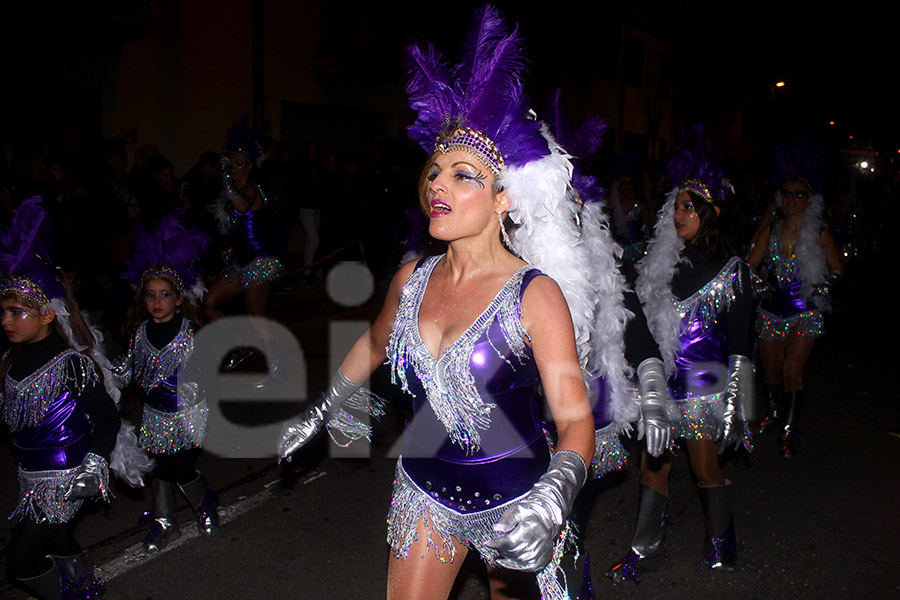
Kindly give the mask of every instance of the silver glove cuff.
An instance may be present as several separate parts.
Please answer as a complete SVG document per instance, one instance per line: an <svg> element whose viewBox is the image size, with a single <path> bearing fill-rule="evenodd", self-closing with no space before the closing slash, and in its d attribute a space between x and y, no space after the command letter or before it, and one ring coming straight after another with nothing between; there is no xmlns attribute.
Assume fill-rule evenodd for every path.
<svg viewBox="0 0 900 600"><path fill-rule="evenodd" d="M658 358L652 357L643 361L637 368L637 372L641 394L641 403L643 407L645 404L659 406L665 410L666 394L666 379L663 362Z"/></svg>

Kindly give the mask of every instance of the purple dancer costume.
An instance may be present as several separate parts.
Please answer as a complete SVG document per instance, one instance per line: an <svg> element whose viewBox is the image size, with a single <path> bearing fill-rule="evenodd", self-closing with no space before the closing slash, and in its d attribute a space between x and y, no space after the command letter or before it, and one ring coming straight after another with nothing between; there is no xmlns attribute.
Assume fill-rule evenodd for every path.
<svg viewBox="0 0 900 600"><path fill-rule="evenodd" d="M773 290L770 296L761 302L758 311L756 325L761 339L776 341L786 339L791 333L804 337L818 337L824 333L824 318L822 312L814 302L804 298L802 291L803 285L799 278L799 267L796 253L786 256L782 251L780 243L781 221L777 221L772 224L764 263L768 272L768 284Z"/></svg>
<svg viewBox="0 0 900 600"><path fill-rule="evenodd" d="M513 275L478 319L436 360L419 337L418 322L419 309L431 272L442 257L432 257L419 264L404 287L388 350L394 380L413 396L414 419L407 429L403 453L398 462L389 520L388 540L396 555L405 557L416 536L415 527L420 518L431 520L431 529L442 538L428 541L428 547L434 546L437 557L452 560L456 552L452 537L471 545L492 565L498 554L484 543L497 535L491 528L511 504L529 491L548 466L550 454L538 412L537 391L540 380L530 347L525 344L526 333L520 323L522 293L533 278L542 274L527 265Z"/></svg>

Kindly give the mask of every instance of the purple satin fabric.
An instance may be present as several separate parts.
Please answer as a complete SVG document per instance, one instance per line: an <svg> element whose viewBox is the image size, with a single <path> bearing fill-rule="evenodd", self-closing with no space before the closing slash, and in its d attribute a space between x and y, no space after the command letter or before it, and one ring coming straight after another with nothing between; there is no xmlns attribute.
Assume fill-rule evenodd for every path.
<svg viewBox="0 0 900 600"><path fill-rule="evenodd" d="M42 421L37 425L25 428L13 434L15 455L18 463L23 469L30 471L59 470L74 468L81 464L88 449L87 432L89 428L88 418L78 406L72 395L67 389L49 406Z"/></svg>
<svg viewBox="0 0 900 600"><path fill-rule="evenodd" d="M682 399L713 394L723 391L727 377L727 359L726 334L727 326L724 318L720 318L704 331L699 319L692 320L688 329L680 337L681 348L675 358L676 369L668 381L668 394L671 399Z"/></svg>
<svg viewBox="0 0 900 600"><path fill-rule="evenodd" d="M540 417L537 393L540 380L531 348L527 346L521 361L506 350L509 356L499 357L497 350L504 351L507 347L496 319L475 345L469 364L478 391L483 401L497 405L490 412L490 429L481 432L482 442L478 451L471 455L450 440L444 426L433 413L423 388L411 365L406 369L415 417L407 427L402 460L403 468L414 482L440 503L458 512L471 512L488 509L526 493L546 470L550 456ZM530 278L531 271L527 274L522 287L523 291Z"/></svg>
<svg viewBox="0 0 900 600"><path fill-rule="evenodd" d="M162 412L173 413L180 411L184 408L183 403L179 402L177 391L177 383L178 375L177 373L170 376L146 393L146 403L154 409Z"/></svg>
<svg viewBox="0 0 900 600"><path fill-rule="evenodd" d="M232 206L232 227L230 232L234 249L237 264L242 267L258 259L269 256L264 240L264 234L262 222L262 211L248 210L242 213Z"/></svg>
<svg viewBox="0 0 900 600"><path fill-rule="evenodd" d="M816 308L812 303L808 303L801 297L801 282L797 280L793 280L788 282L786 287L777 288L777 281L775 277L770 275L769 282L773 288L773 292L770 297L761 302L761 308L767 312L776 316L784 318L790 317Z"/></svg>

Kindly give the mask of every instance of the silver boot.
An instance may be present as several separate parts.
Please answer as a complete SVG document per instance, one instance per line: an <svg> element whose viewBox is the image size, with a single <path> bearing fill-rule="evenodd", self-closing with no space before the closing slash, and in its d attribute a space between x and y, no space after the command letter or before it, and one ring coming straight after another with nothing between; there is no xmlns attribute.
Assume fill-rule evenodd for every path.
<svg viewBox="0 0 900 600"><path fill-rule="evenodd" d="M621 562L615 565L607 572L607 576L615 583L630 580L639 583L641 573L657 570L663 567L665 562L665 535L667 523L667 497L646 485L642 484L640 490L639 511L631 548Z"/></svg>
<svg viewBox="0 0 900 600"><path fill-rule="evenodd" d="M143 514L139 522L139 529L149 525L150 530L143 540L144 549L149 553L154 553L162 550L180 537L180 531L175 515L175 506L174 483L153 478L151 482L153 501L151 509Z"/></svg>
<svg viewBox="0 0 900 600"><path fill-rule="evenodd" d="M198 473L196 478L188 484L178 485L197 515L197 523L200 534L209 537L214 535L219 531L220 519L217 509L220 497L210 488L206 479L202 474Z"/></svg>
<svg viewBox="0 0 900 600"><path fill-rule="evenodd" d="M711 569L723 571L733 571L736 566L737 559L736 538L731 506L730 485L727 483L720 486L699 488L700 497L706 523L706 536L704 546L704 565Z"/></svg>

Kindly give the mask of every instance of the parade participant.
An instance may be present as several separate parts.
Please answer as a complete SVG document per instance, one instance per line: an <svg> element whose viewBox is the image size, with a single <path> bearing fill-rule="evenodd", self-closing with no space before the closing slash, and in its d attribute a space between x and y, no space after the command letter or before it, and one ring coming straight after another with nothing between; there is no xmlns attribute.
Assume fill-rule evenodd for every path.
<svg viewBox="0 0 900 600"><path fill-rule="evenodd" d="M718 460L718 452L733 444L750 449L749 434L741 403L752 400L753 367L748 358L751 349L749 329L752 297L747 266L727 250L720 228L718 202L724 198L722 174L701 151L692 153L680 148L669 164L670 180L680 182L672 191L658 217L647 257L639 264L637 291L663 358L666 373L668 402L642 403L642 417L663 437L671 425L675 437L685 438L692 471L696 478L706 522L704 562L710 569L733 570L736 560L736 547L729 486ZM607 573L615 581L638 580L642 572L658 568L664 561L669 477L672 458L671 450L656 456L646 451L642 458L639 510L631 547L624 559Z"/></svg>
<svg viewBox="0 0 900 600"><path fill-rule="evenodd" d="M568 198L572 168L567 155L527 114L523 96L521 40L516 29L510 32L494 8L480 8L460 66L451 69L433 46L411 49L410 105L419 115L409 134L429 151L420 203L429 217L429 234L448 243L447 253L403 265L393 280L384 307L371 328L352 348L327 392L303 414L284 424L278 455L288 458L320 429L339 430L347 420L340 404L359 406L358 385L387 357L395 381L412 396L414 412L397 467L387 535L393 552L388 569L388 598L447 598L467 551L475 550L488 565L492 599L504 598L515 590L511 570L534 572L543 598L568 598L558 566L570 535L565 518L584 480L593 451L593 426L582 368L590 362L591 333L597 298L591 252L578 225L578 206ZM537 387L542 386L558 435L555 452L549 450L537 408ZM513 232L505 234L507 215Z"/></svg>
<svg viewBox="0 0 900 600"><path fill-rule="evenodd" d="M765 388L769 412L760 427L761 431L770 431L778 426L781 453L786 457L792 457L797 451L799 415L803 401L803 373L816 339L824 332L823 311L830 310L830 287L842 277L843 266L834 238L823 223L824 204L819 181L814 176L819 155L803 144L778 148L775 180L781 182L781 189L775 194L775 203L783 216L760 229L747 259L752 269L763 267L761 274L770 288L759 306L756 323L759 336Z"/></svg>
<svg viewBox="0 0 900 600"><path fill-rule="evenodd" d="M265 315L272 282L283 274L284 269L279 260L269 254L264 237L265 198L262 189L250 179L251 171L261 153L256 141L259 134L249 127L246 115L229 129L222 166L223 192L217 210L220 229L231 243L230 264L209 287L204 302L204 311L208 320L215 320L224 316L220 305L244 292L247 315Z"/></svg>
<svg viewBox="0 0 900 600"><path fill-rule="evenodd" d="M196 229L185 229L179 221L180 212L161 219L151 232L139 227L135 234L136 249L122 278L137 290L132 314L138 324L134 330L128 353L115 367L120 385L137 384L144 394L145 402L140 438L141 445L153 458L156 465L151 477L152 507L141 517L141 525L151 527L142 544L147 552L159 551L181 536L175 514L175 487L180 490L196 513L200 534L214 536L219 527L218 496L210 488L204 476L195 468L198 452L204 438L207 418L207 404L197 383L180 379L181 371L193 352L193 336L199 320L197 304L202 297L203 287L198 267L210 239Z"/></svg>
<svg viewBox="0 0 900 600"><path fill-rule="evenodd" d="M8 576L42 599L97 598L103 587L96 579L87 552L76 542L72 521L85 499L97 496L110 499L109 474L111 468L135 485L141 485L141 469L148 469L147 461L134 461L137 450L131 426L122 424L111 394L119 398L109 372L109 363L98 350L103 337L86 323L61 273L49 263L47 252L48 233L42 225L46 216L39 197L32 197L19 205L7 230L0 237L0 304L3 328L12 344L0 363L2 418L12 431L19 482L18 505L10 517L17 520L7 552Z"/></svg>
<svg viewBox="0 0 900 600"><path fill-rule="evenodd" d="M573 169L572 187L573 201L581 206L579 217L583 237L589 240L595 271L603 276L597 280L598 297L597 312L591 338L594 349L589 384L589 396L595 424L595 449L588 480L574 502L570 518L579 533L577 554L581 558L573 564L564 564L570 586L577 580L583 581L581 589L570 589L572 600L594 598L589 566L590 555L583 545L593 504L601 486L602 477L626 466L628 456L620 440L621 433L632 434L632 423L638 422L638 438L645 437L648 450L655 457L668 448L671 438L668 427L656 428L647 408L665 402L663 367L657 346L648 328L640 302L627 283L635 278L633 266L613 238L607 216L602 209L605 192L594 177L582 173L581 165L600 148L606 128L605 122L597 117L587 119L578 130L573 132L564 112L558 89L550 106L548 123L560 144L572 155ZM548 430L553 431L553 423L547 423ZM633 380L638 373L638 386Z"/></svg>

